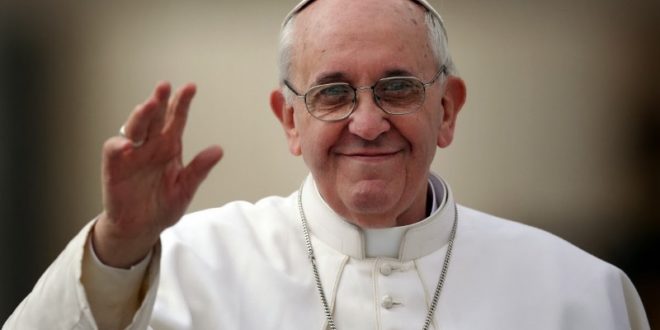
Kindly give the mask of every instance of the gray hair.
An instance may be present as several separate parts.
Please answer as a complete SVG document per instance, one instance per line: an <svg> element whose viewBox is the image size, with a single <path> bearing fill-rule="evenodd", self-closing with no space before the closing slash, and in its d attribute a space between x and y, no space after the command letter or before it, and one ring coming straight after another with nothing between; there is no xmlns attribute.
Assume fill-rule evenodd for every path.
<svg viewBox="0 0 660 330"><path fill-rule="evenodd" d="M436 61L438 68L444 64L447 69L447 74L457 76L458 71L451 57L448 46L448 40L445 28L440 18L428 10L426 10L425 19L430 46ZM296 15L294 15L285 23L280 32L279 43L279 54L278 59L279 79L280 85L283 85L283 81L288 78L293 56L294 26ZM287 102L290 104L293 100L293 93L287 88L282 88Z"/></svg>

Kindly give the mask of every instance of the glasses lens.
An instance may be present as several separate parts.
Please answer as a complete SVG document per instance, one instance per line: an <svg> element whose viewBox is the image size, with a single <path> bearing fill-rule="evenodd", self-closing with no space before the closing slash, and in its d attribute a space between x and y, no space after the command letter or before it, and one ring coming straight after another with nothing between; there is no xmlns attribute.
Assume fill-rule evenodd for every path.
<svg viewBox="0 0 660 330"><path fill-rule="evenodd" d="M374 88L376 99L383 109L390 113L397 114L403 114L416 111L422 104L424 100L424 86L422 82L413 78L386 78L379 81Z"/></svg>
<svg viewBox="0 0 660 330"><path fill-rule="evenodd" d="M354 91L347 83L335 83L316 86L309 90L306 96L306 104L309 111L314 117L323 120L336 120L344 118L350 112L354 98Z"/></svg>

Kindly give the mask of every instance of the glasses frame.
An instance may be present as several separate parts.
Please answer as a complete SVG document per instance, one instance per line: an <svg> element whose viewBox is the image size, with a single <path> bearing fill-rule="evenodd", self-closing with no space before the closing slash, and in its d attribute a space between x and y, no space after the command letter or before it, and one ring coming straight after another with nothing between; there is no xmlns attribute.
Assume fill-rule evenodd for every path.
<svg viewBox="0 0 660 330"><path fill-rule="evenodd" d="M442 65L440 69L429 82L424 82L419 78L412 76L397 76L387 77L380 79L370 86L363 86L355 87L347 83L339 82L317 85L310 87L303 95L296 91L288 80L283 80L283 84L298 98L303 99L307 112L313 117L319 120L327 122L334 122L343 120L347 118L355 111L357 104L357 99L358 91L370 89L375 104L384 112L390 115L404 115L416 112L421 108L425 100L426 92L426 88L435 83L442 75L447 73L447 65ZM418 107L411 111L402 113L393 113L385 109L380 103L379 99L375 94L375 87L385 81L394 80L397 79L413 79L419 82L423 87L422 99ZM334 119L326 119L318 117L311 111L307 101L307 97L312 90L321 87L330 86L333 85L344 85L350 87L354 92L350 110L342 117Z"/></svg>

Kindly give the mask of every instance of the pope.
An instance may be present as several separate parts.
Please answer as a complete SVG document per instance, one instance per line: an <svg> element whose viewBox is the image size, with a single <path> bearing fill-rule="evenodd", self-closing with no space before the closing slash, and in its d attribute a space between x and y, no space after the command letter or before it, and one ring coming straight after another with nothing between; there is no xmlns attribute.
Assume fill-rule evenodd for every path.
<svg viewBox="0 0 660 330"><path fill-rule="evenodd" d="M120 329L646 329L650 328L637 292L624 272L546 232L458 205L447 181L429 171L435 152L452 144L458 115L466 99L466 87L450 57L445 26L438 12L424 0L304 0L285 18L280 37L280 85L270 96L270 107L283 129L291 154L302 157L310 173L297 191L286 197L270 196L254 203L237 202L183 216L196 190L224 152L216 145L199 152L188 165L182 163L182 135L196 87L187 83L173 95L169 83L159 83L152 95L132 112L117 136L108 139L103 148L103 212L77 235L37 283L32 293L20 304L3 328Z"/></svg>

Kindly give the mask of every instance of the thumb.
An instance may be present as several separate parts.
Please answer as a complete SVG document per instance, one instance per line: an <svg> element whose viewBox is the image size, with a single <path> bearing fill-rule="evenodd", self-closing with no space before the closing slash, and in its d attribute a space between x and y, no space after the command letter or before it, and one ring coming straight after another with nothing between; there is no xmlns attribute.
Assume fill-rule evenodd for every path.
<svg viewBox="0 0 660 330"><path fill-rule="evenodd" d="M194 158L182 171L179 178L179 182L183 190L182 192L189 198L193 198L192 197L201 183L207 176L212 168L219 162L223 155L223 149L218 145L209 147L197 154Z"/></svg>

